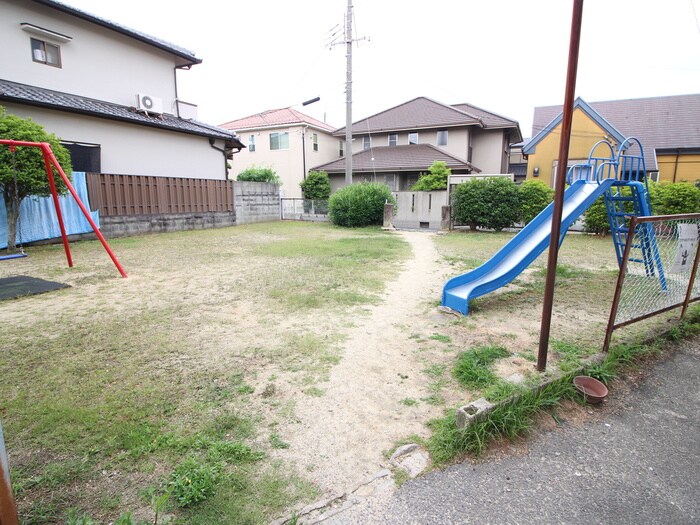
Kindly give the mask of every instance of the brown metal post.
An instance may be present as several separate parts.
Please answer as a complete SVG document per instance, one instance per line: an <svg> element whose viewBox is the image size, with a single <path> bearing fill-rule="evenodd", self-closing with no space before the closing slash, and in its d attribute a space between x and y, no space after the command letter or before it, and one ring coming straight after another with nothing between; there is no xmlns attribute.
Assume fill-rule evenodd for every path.
<svg viewBox="0 0 700 525"><path fill-rule="evenodd" d="M620 268L613 300L603 346L603 352L607 352L611 341L612 333L614 329L621 296L621 293L627 270L627 266L636 229L638 218L637 216L632 216L630 223L621 265Z"/></svg>
<svg viewBox="0 0 700 525"><path fill-rule="evenodd" d="M18 517L16 503L11 488L8 463L7 460L1 421L0 424L0 525L18 525Z"/></svg>
<svg viewBox="0 0 700 525"><path fill-rule="evenodd" d="M562 129L557 172L555 182L555 195L552 216L552 220L542 318L537 365L537 370L543 372L546 368L547 355L552 313L556 270L561 232L561 223L563 208L565 179L567 170L573 111L575 86L576 82L583 6L583 0L574 0L570 41L564 105L563 112Z"/></svg>

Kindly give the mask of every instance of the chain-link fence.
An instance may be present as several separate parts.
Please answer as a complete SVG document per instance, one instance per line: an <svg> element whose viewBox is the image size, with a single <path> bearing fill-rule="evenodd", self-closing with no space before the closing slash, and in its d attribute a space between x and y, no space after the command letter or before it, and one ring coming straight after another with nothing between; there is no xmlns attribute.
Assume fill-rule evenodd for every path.
<svg viewBox="0 0 700 525"><path fill-rule="evenodd" d="M323 221L328 221L328 200L319 200L292 198L284 198L280 200L281 210L281 220L288 220L310 221L314 222Z"/></svg>
<svg viewBox="0 0 700 525"><path fill-rule="evenodd" d="M633 217L628 228L635 234L628 235L604 343L604 352L608 349L613 330L626 325L681 306L681 319L685 314L689 303L700 300L700 281L697 277L700 254L700 213L693 214L646 217Z"/></svg>

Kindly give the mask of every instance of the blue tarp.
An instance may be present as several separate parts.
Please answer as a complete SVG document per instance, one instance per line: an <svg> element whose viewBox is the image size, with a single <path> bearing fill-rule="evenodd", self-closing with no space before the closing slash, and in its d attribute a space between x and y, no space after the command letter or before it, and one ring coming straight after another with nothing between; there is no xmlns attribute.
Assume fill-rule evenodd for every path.
<svg viewBox="0 0 700 525"><path fill-rule="evenodd" d="M61 234L52 198L31 196L24 199L20 206L20 213L19 226L16 238L17 244L40 240L60 237ZM66 230L68 234L75 234L92 232L93 230L71 194L67 194L59 197L59 201ZM72 183L84 205L89 209L86 176L84 172L73 172ZM7 216L4 200L0 197L0 248L6 248L8 232L7 227ZM91 213L92 218L99 227L99 212L95 211Z"/></svg>

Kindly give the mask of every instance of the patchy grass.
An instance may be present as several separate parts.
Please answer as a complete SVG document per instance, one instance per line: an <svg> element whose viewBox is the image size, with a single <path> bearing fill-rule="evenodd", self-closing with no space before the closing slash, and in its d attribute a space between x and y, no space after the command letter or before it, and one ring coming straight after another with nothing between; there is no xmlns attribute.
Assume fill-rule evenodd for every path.
<svg viewBox="0 0 700 525"><path fill-rule="evenodd" d="M501 391L502 382L492 390L495 400L512 398L510 402L499 405L482 419L463 430L457 429L454 410L446 411L445 417L433 420L428 424L433 432L427 443L432 458L439 466L467 454L480 455L490 442L501 437L512 439L528 432L532 427L534 418L538 413L555 409L563 399L580 400L573 386L573 373L568 373L541 388L523 389L517 387L510 392L508 387ZM670 342L700 334L700 308L696 308L688 313L686 319L667 333L664 339L643 343L620 344L612 347L601 363L588 366L583 372L608 384L626 370L633 370L648 357L660 354Z"/></svg>
<svg viewBox="0 0 700 525"><path fill-rule="evenodd" d="M509 356L510 352L504 347L500 346L481 346L460 354L453 370L453 374L460 384L465 387L471 389L481 389L489 386L496 381L496 375L489 367L498 359Z"/></svg>
<svg viewBox="0 0 700 525"><path fill-rule="evenodd" d="M269 429L293 419L294 395L324 395L320 386L339 359L342 334L334 316L319 315L319 310L346 314L349 307L375 302L410 250L401 239L376 229L344 230L325 225L286 222L118 239L110 242L130 276L121 280L97 241L72 244L75 268L66 268L61 245L30 247L31 257L0 269L0 278L16 272L67 283L71 289L1 303L0 372L0 407L10 458L11 474L22 523L63 523L73 507L76 521L87 514L97 523L114 522L126 512L153 520L152 499L177 485L178 495L171 494L167 505L182 523L266 523L289 505L314 497L316 490L286 465L273 462L269 453L287 444ZM203 491L188 493L188 470L201 474ZM191 501L193 510L173 510L177 499Z"/></svg>

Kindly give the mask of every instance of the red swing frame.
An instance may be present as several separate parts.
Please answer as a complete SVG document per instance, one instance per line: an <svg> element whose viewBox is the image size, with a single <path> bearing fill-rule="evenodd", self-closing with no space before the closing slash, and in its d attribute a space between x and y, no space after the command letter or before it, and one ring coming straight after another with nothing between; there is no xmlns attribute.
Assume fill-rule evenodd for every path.
<svg viewBox="0 0 700 525"><path fill-rule="evenodd" d="M52 151L49 143L30 142L0 139L0 144L8 145L13 155L17 147L36 147L41 149L43 155L47 177L60 229L67 261L69 267L73 267L73 262L68 239L62 215L52 167L54 167L76 202L117 269L123 278L127 278L127 274L91 216L89 211L79 197L75 189L66 175Z"/></svg>

